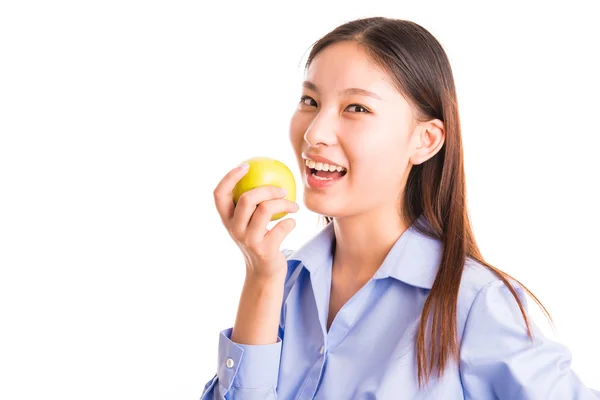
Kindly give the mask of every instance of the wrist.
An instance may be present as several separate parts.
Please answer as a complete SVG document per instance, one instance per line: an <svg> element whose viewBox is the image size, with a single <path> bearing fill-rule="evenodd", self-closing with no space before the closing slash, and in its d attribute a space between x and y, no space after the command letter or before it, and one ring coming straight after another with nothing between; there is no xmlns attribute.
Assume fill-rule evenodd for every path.
<svg viewBox="0 0 600 400"><path fill-rule="evenodd" d="M279 286L283 284L285 280L287 271L280 272L276 273L263 274L257 273L253 271L247 270L245 279L247 283L253 285L257 285L265 287L274 286Z"/></svg>

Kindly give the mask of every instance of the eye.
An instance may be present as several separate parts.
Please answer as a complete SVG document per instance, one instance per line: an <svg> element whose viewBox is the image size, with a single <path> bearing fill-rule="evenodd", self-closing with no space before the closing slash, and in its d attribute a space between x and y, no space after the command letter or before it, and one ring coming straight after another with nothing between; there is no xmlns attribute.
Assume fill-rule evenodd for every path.
<svg viewBox="0 0 600 400"><path fill-rule="evenodd" d="M369 113L370 111L363 106L356 104L349 105L347 109L353 108L356 110L352 112L363 113Z"/></svg>
<svg viewBox="0 0 600 400"><path fill-rule="evenodd" d="M300 100L300 105L314 106L315 107L317 106L316 101L310 97L306 95L303 95Z"/></svg>

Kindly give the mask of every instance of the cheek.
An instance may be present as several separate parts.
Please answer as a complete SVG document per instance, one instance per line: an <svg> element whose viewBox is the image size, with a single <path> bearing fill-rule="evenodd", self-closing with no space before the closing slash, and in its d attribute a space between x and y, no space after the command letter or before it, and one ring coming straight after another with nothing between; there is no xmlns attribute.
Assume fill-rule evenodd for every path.
<svg viewBox="0 0 600 400"><path fill-rule="evenodd" d="M303 174L304 170L304 161L302 158L301 154L304 149L304 137L308 124L307 126L306 118L295 111L290 121L289 130L289 137L290 143L294 151L297 160L300 173Z"/></svg>
<svg viewBox="0 0 600 400"><path fill-rule="evenodd" d="M296 150L302 141L306 130L306 124L304 120L301 115L296 111L292 116L290 121L289 132L289 138L292 145Z"/></svg>
<svg viewBox="0 0 600 400"><path fill-rule="evenodd" d="M407 167L408 159L408 148L400 132L396 132L388 130L389 134L381 135L368 135L355 136L353 141L346 141L344 149L354 173L354 178L362 183L378 185L382 182L389 182L395 184L401 179Z"/></svg>

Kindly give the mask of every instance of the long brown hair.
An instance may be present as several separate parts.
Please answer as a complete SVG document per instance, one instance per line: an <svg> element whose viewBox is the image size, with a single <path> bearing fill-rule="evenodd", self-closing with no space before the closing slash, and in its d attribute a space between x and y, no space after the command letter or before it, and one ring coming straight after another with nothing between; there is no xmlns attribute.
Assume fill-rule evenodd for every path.
<svg viewBox="0 0 600 400"><path fill-rule="evenodd" d="M460 122L454 79L448 58L441 45L430 32L414 22L380 17L372 17L351 21L339 26L314 43L305 66L307 70L315 56L329 45L343 41L352 41L360 45L394 80L398 89L415 106L419 121L442 120L445 128L445 141L439 152L427 161L411 168L403 194L402 218L406 221L415 221L423 213L429 225L414 225L423 234L443 241L443 252L437 276L424 305L416 341L417 351L418 382L420 389L428 382L434 371L441 377L448 361L452 359L459 363L459 351L456 310L460 283L467 256L485 266L502 280L509 289L517 302L525 321L529 338L533 340L530 325L524 308L509 280L513 279L536 301L552 324L552 320L548 312L535 295L515 278L485 262L476 243L469 218L466 199L466 190ZM429 314L433 313L430 338L438 337L430 342L429 348L424 345ZM331 223L331 217L324 217L327 223Z"/></svg>

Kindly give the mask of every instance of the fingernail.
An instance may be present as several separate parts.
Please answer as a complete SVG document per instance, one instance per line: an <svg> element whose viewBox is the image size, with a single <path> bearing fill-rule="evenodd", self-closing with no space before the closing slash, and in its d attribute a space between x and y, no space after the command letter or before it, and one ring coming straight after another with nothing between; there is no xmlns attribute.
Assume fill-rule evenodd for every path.
<svg viewBox="0 0 600 400"><path fill-rule="evenodd" d="M280 190L283 196L286 196L287 195L287 191L283 188L280 188Z"/></svg>
<svg viewBox="0 0 600 400"><path fill-rule="evenodd" d="M248 170L249 168L249 164L247 163L243 163L238 166L241 170Z"/></svg>

